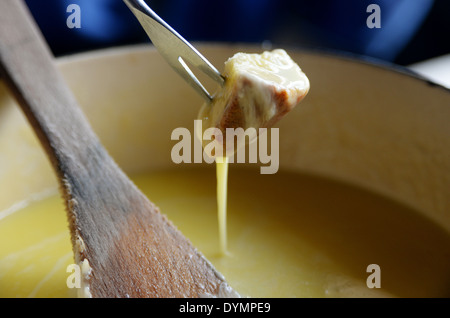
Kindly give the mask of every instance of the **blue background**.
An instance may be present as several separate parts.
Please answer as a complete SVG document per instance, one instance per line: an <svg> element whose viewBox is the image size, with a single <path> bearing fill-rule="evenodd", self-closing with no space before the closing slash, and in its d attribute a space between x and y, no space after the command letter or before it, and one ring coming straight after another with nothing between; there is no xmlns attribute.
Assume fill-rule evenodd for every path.
<svg viewBox="0 0 450 318"><path fill-rule="evenodd" d="M446 0L322 0L318 1L306 0L291 1L285 0L147 0L148 5L169 24L189 41L270 42L275 46L281 46L336 49L369 56L398 64L405 65L450 52L450 1ZM120 0L26 0L28 5L55 55L59 56L89 50L145 42L150 42L141 27L124 3ZM381 7L381 29L369 29L366 24L366 20L370 13L366 13L367 5L374 3ZM68 4L78 4L81 9L81 29L69 29L65 23L69 15L66 11Z"/></svg>

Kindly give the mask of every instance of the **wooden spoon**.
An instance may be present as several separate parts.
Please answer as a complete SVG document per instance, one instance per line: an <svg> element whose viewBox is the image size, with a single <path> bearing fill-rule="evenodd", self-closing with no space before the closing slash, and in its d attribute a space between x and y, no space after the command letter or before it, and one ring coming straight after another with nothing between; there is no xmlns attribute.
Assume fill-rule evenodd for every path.
<svg viewBox="0 0 450 318"><path fill-rule="evenodd" d="M177 297L222 296L236 295L217 271L135 186L110 157L89 125L72 94L52 61L53 57L24 3L18 0L0 0L0 68L6 81L43 145L57 174L66 205L75 259L83 267L83 278L88 288L84 289L85 295L95 297Z"/></svg>

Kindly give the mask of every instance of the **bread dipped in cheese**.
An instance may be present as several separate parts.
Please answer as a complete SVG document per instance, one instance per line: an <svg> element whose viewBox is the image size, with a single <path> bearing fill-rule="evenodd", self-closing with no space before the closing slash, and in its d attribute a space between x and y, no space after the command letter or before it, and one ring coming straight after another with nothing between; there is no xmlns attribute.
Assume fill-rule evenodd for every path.
<svg viewBox="0 0 450 318"><path fill-rule="evenodd" d="M227 128L247 130L249 128L255 128L253 134L248 134L251 143L257 137L259 128L268 128L272 126L290 111L306 96L310 87L308 78L297 65L282 48L257 54L238 53L226 60L223 75L226 79L223 87L215 94L211 103L204 104L200 111L199 118L201 118L203 131L209 128L218 128L222 133L215 136L215 141L223 144L227 155L233 154L235 149L243 145L233 145L233 149L226 148L226 140Z"/></svg>

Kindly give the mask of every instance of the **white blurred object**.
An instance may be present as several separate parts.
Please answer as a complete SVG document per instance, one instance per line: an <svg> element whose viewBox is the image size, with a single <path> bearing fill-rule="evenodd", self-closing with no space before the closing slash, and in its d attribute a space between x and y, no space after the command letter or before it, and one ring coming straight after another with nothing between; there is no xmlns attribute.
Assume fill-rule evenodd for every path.
<svg viewBox="0 0 450 318"><path fill-rule="evenodd" d="M418 73L428 78L433 81L446 87L450 88L450 54L434 58L421 62L410 65L409 68Z"/></svg>

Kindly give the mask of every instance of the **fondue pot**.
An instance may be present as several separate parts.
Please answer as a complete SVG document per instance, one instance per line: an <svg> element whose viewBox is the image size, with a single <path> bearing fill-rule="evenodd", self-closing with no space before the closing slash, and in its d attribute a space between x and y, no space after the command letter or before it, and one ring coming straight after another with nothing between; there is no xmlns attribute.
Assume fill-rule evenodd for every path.
<svg viewBox="0 0 450 318"><path fill-rule="evenodd" d="M450 235L450 91L405 69L343 54L287 49L288 53L300 66L310 80L311 88L306 98L276 125L280 132L279 147L279 170L288 173L304 173L340 182L375 193L407 207L433 224L445 235ZM57 64L98 136L117 163L127 174L180 168L171 159L171 150L174 144L170 133L179 126L192 129L203 101L165 62L155 49L146 44L91 52L59 58ZM20 110L4 85L0 82L0 212L0 222L7 220L17 203L57 189L57 181L45 154ZM224 62L236 52L259 53L263 51L260 47L252 45L196 44L197 49L220 70ZM447 294L450 289L450 268L448 272L431 273L447 283ZM388 218L379 227L382 236L384 226L391 226ZM210 83L209 91L214 91L214 83ZM444 253L450 258L448 246ZM45 278L46 273L34 273ZM410 239L420 241L420 236Z"/></svg>

